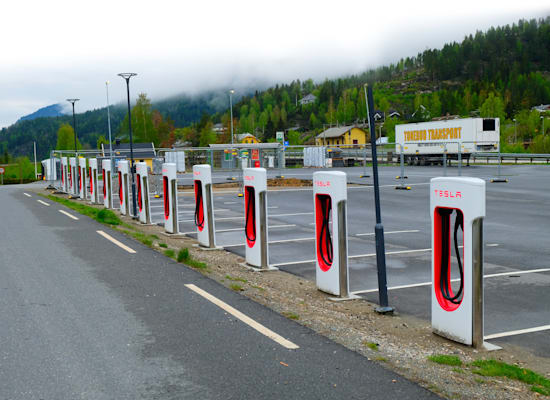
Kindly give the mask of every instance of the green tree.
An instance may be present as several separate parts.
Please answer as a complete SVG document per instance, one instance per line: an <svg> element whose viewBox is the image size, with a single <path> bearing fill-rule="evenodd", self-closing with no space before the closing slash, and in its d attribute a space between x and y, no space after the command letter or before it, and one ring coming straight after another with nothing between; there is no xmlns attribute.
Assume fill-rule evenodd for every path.
<svg viewBox="0 0 550 400"><path fill-rule="evenodd" d="M158 145L159 143L159 139L153 123L153 111L151 102L145 93L140 93L135 105L132 109L132 133L134 142L143 143L148 143L152 142ZM127 113L119 128L119 134L129 140L129 132L128 117Z"/></svg>
<svg viewBox="0 0 550 400"><path fill-rule="evenodd" d="M499 95L496 96L491 92L480 108L480 116L486 118L500 118L500 121L504 122L505 118L505 107L503 102Z"/></svg>
<svg viewBox="0 0 550 400"><path fill-rule="evenodd" d="M290 145L299 145L303 144L303 141L300 133L296 131L290 130L287 134L287 141L288 139Z"/></svg>
<svg viewBox="0 0 550 400"><path fill-rule="evenodd" d="M436 91L432 96L430 104L430 112L431 116L436 117L437 117L441 116L442 112L442 104L439 95Z"/></svg>
<svg viewBox="0 0 550 400"><path fill-rule="evenodd" d="M201 129L200 133L199 146L202 147L206 147L210 144L216 143L217 138L216 134L213 130L213 125L211 121L210 121Z"/></svg>
<svg viewBox="0 0 550 400"><path fill-rule="evenodd" d="M74 150L74 132L73 127L69 124L62 124L59 128L57 134L57 139L56 150ZM82 149L82 146L80 142L77 137L77 149Z"/></svg>

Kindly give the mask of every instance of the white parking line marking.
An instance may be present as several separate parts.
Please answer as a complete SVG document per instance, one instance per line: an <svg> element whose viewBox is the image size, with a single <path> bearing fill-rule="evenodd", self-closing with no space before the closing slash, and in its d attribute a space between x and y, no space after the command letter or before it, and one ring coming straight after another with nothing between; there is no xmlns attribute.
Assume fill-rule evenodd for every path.
<svg viewBox="0 0 550 400"><path fill-rule="evenodd" d="M538 269L519 271L514 271L501 273L489 274L484 275L484 279L486 278L501 277L505 276L526 274L546 272L550 272L550 268L541 268L543 269ZM432 282L422 282L420 283L388 287L388 290L394 290L410 288L425 286L431 286ZM366 290L353 292L353 294L370 293L377 292L379 289L370 289ZM461 279L457 278L450 281L452 282L457 282Z"/></svg>
<svg viewBox="0 0 550 400"><path fill-rule="evenodd" d="M280 207L276 206L269 206L266 208L271 209L277 209Z"/></svg>
<svg viewBox="0 0 550 400"><path fill-rule="evenodd" d="M275 244L291 242L306 241L311 241L315 240L315 237L306 237L308 238L303 238L289 239L279 240L269 241L268 244ZM244 243L239 243L241 244L237 244L223 245L224 248L229 247L236 247L243 246L246 244ZM244 230L244 227L240 229Z"/></svg>
<svg viewBox="0 0 550 400"><path fill-rule="evenodd" d="M29 194L24 192L23 194L28 197L33 197Z"/></svg>
<svg viewBox="0 0 550 400"><path fill-rule="evenodd" d="M57 210L61 213L65 215L74 220L78 220L80 219L67 212L63 210Z"/></svg>
<svg viewBox="0 0 550 400"><path fill-rule="evenodd" d="M244 227L239 227L241 228L236 228L226 229L216 230L216 233L220 232L224 232L243 231L244 233ZM268 226L268 229L292 227L294 227L297 225L293 224L287 224L285 225L276 225ZM188 235L186 234L197 234L196 230L194 231L184 232L180 234Z"/></svg>
<svg viewBox="0 0 550 400"><path fill-rule="evenodd" d="M229 202L223 202L223 204L237 204L240 202L231 201Z"/></svg>
<svg viewBox="0 0 550 400"><path fill-rule="evenodd" d="M390 231L384 232L384 234L388 234L407 233L417 233L421 231L419 230L402 230L400 231ZM361 233L354 235L357 236L373 236L376 234L373 232L369 232L371 233Z"/></svg>
<svg viewBox="0 0 550 400"><path fill-rule="evenodd" d="M108 234L101 230L96 231L96 232L105 238L129 253L134 254L136 253L136 251L129 247L125 245Z"/></svg>
<svg viewBox="0 0 550 400"><path fill-rule="evenodd" d="M490 244L486 244L486 247L496 247L500 245L496 243L492 243Z"/></svg>
<svg viewBox="0 0 550 400"><path fill-rule="evenodd" d="M38 200L36 201L46 206L50 206L50 204L45 202L41 200Z"/></svg>
<svg viewBox="0 0 550 400"><path fill-rule="evenodd" d="M268 215L269 218L283 217L288 216L311 215L314 214L312 213L314 212L306 212L302 213L296 213L282 214L278 214ZM216 221L233 220L244 219L244 216L240 216L238 217L232 217L216 218ZM190 220L182 220L178 222L192 222L196 221L193 219L188 219Z"/></svg>
<svg viewBox="0 0 550 400"><path fill-rule="evenodd" d="M232 315L260 333L266 336L287 349L298 349L299 346L277 334L231 306L193 284L185 284L186 287L208 300L222 309Z"/></svg>
<svg viewBox="0 0 550 400"><path fill-rule="evenodd" d="M550 330L550 325L545 325L543 326L542 326L530 328L518 330L499 333L484 336L484 339L488 340L493 339L511 336L523 334L543 331L548 330Z"/></svg>

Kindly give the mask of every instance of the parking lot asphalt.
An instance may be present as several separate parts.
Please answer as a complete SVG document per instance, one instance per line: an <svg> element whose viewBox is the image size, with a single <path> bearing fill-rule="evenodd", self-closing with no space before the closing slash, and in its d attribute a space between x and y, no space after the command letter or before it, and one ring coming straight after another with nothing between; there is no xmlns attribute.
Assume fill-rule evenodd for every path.
<svg viewBox="0 0 550 400"><path fill-rule="evenodd" d="M484 223L484 265L485 281L485 335L503 335L490 341L500 345L513 344L525 347L540 355L550 357L550 330L536 331L550 324L550 245L550 230L547 225L550 200L547 185L550 166L508 165L502 167L502 175L508 178L508 183L490 183L497 173L496 166L476 166L461 168L462 176L479 177L487 181L486 203L487 213ZM400 172L399 167L381 166L380 173L382 220L385 232L387 271L390 303L400 312L426 319L430 319L431 241L429 210L429 182L432 177L443 175L443 167L406 167L405 173L410 190L395 190ZM311 187L296 188L276 188L268 190L269 261L271 265L311 280L315 279L315 256L313 199ZM359 178L365 168L342 168L348 177L348 223L348 247L351 289L372 301L377 301L377 275L374 233L375 218L372 178ZM242 197L238 197L236 187L214 190L214 207L217 243L232 252L244 256L244 206ZM194 200L192 192L179 192L179 230L195 238L194 211ZM288 169L268 171L268 177L281 176L312 180L312 174L319 169ZM162 200L151 197L153 222L162 223ZM226 183L231 175L239 179L239 172L214 171L213 176L214 183ZM180 185L192 184L191 174L182 174L178 176ZM450 167L447 171L448 176L457 176L458 168ZM509 335L512 331L528 330L524 333Z"/></svg>

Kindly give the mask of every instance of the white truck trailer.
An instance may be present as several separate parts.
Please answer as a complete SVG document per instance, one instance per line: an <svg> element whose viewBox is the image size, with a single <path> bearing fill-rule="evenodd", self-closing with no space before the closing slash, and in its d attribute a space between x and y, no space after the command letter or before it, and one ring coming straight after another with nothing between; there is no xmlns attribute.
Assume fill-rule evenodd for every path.
<svg viewBox="0 0 550 400"><path fill-rule="evenodd" d="M447 159L458 159L459 150L462 159L468 162L471 155L480 152L497 152L500 138L500 125L499 118L466 118L437 121L395 125L396 141L396 153L401 155L401 146L403 147L404 161L410 165L420 165L443 164L443 152L447 151Z"/></svg>

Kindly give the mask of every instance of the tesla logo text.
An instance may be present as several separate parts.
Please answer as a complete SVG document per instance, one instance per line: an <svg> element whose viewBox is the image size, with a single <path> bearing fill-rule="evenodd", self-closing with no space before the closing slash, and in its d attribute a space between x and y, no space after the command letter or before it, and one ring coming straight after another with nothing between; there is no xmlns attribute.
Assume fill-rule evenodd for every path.
<svg viewBox="0 0 550 400"><path fill-rule="evenodd" d="M194 175L198 176L199 175L201 174L200 171L194 171L194 173L193 171Z"/></svg>
<svg viewBox="0 0 550 400"><path fill-rule="evenodd" d="M435 195L439 197L452 198L462 198L462 194L460 191L456 191L442 190L435 189Z"/></svg>
<svg viewBox="0 0 550 400"><path fill-rule="evenodd" d="M330 181L314 181L314 185L318 187L327 187L331 186L330 183Z"/></svg>
<svg viewBox="0 0 550 400"><path fill-rule="evenodd" d="M245 176L245 180L251 181L254 180L254 176Z"/></svg>

